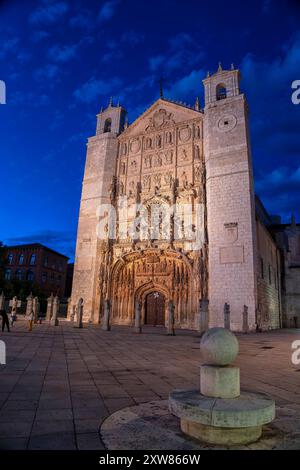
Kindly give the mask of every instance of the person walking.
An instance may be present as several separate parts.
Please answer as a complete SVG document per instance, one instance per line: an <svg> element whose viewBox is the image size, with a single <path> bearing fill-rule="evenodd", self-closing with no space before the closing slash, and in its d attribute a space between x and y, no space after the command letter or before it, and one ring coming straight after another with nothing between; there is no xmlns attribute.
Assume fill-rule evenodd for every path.
<svg viewBox="0 0 300 470"><path fill-rule="evenodd" d="M2 318L2 332L4 331L5 325L6 325L8 333L10 331L9 324L9 319L7 313L5 309L1 309L3 310L0 310L0 314Z"/></svg>
<svg viewBox="0 0 300 470"><path fill-rule="evenodd" d="M32 308L31 311L28 316L27 319L28 319L29 331L32 331L33 322L34 318L34 312Z"/></svg>

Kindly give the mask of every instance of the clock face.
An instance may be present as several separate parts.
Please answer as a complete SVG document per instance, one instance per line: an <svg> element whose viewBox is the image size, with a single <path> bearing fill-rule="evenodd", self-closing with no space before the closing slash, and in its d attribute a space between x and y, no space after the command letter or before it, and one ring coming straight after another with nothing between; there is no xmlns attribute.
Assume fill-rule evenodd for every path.
<svg viewBox="0 0 300 470"><path fill-rule="evenodd" d="M217 129L222 132L225 132L230 131L236 126L237 122L237 117L232 114L228 114L223 116L218 120L217 125Z"/></svg>

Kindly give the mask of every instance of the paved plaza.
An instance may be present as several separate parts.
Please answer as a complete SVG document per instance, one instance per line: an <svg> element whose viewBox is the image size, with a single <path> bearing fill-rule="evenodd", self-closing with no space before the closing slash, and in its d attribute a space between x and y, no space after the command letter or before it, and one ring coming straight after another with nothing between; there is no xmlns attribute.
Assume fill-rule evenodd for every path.
<svg viewBox="0 0 300 470"><path fill-rule="evenodd" d="M111 414L126 407L152 401L165 400L173 388L194 388L199 386L199 366L201 359L199 348L200 339L195 332L179 330L175 337L166 336L164 328L143 328L143 334L136 336L129 327L115 327L108 333L97 326L85 325L83 329L73 328L67 321L61 321L59 326L51 327L45 322L41 325L35 325L32 332L27 331L27 324L19 319L10 333L2 333L0 337L7 344L7 364L0 366L0 449L60 449L81 450L104 449L99 430L102 422ZM241 388L265 392L271 395L279 406L291 405L300 411L300 367L291 363L291 343L300 337L300 330L282 330L266 333L238 335L241 350L236 363L241 369ZM299 442L300 446L300 426L299 422Z"/></svg>

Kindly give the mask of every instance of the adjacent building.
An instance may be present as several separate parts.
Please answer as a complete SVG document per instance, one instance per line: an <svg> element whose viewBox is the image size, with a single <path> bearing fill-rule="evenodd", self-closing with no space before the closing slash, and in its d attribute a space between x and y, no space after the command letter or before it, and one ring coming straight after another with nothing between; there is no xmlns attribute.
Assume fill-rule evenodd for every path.
<svg viewBox="0 0 300 470"><path fill-rule="evenodd" d="M65 292L68 257L57 252L39 243L32 244L25 244L7 247L6 254L5 279L8 281L13 280L26 281L34 283L39 286L42 291L47 295L53 293L63 297Z"/></svg>

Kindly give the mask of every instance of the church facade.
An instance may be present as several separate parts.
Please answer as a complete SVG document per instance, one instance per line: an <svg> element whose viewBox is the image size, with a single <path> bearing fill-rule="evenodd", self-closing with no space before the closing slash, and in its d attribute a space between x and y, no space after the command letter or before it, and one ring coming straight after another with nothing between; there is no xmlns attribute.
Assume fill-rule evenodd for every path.
<svg viewBox="0 0 300 470"><path fill-rule="evenodd" d="M170 307L174 313L175 327L196 329L215 326L224 326L224 310L230 321L230 328L236 331L275 328L281 327L282 317L280 274L280 252L256 211L248 123L248 110L245 96L240 90L240 75L237 69L223 70L219 67L218 71L204 80L205 106L201 110L197 99L193 107L161 97L130 125L126 124L126 111L120 106L110 105L97 116L96 135L88 139L86 163L79 218L73 286L69 314L75 311L79 299L83 300L84 320L102 324L105 308L109 308L111 324L133 325L138 307L142 324L168 325ZM262 257L267 260L267 283L261 264Z"/></svg>

